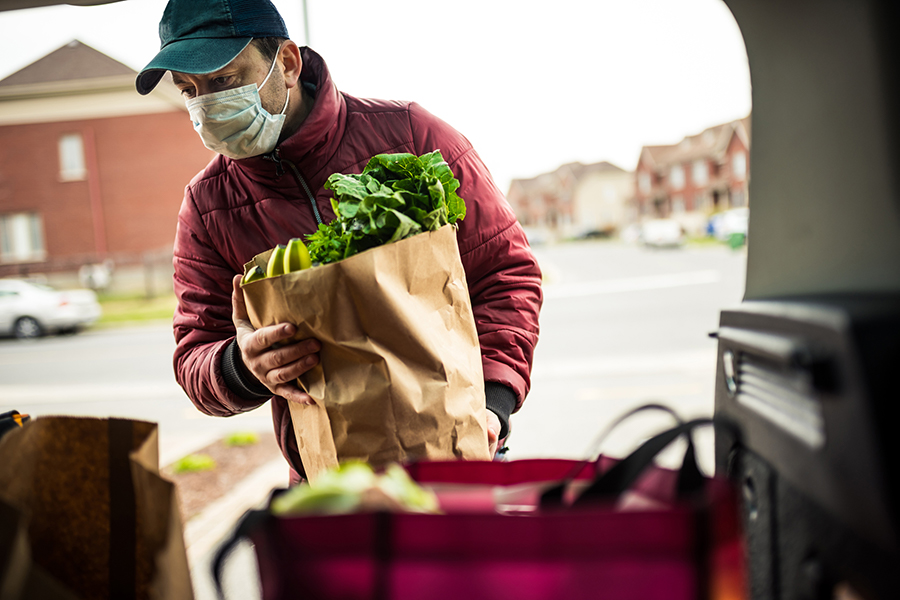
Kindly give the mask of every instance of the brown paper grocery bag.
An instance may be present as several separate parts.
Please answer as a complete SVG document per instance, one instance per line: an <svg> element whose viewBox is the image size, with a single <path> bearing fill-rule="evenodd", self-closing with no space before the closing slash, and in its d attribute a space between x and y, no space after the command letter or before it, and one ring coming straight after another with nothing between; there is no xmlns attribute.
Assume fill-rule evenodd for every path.
<svg viewBox="0 0 900 600"><path fill-rule="evenodd" d="M22 512L9 505L0 498L0 600L80 600L76 596L32 560L31 548L28 539L27 519Z"/></svg>
<svg viewBox="0 0 900 600"><path fill-rule="evenodd" d="M316 338L322 343L319 365L299 379L301 385L315 401L315 406L289 405L300 455L308 478L313 482L320 471L348 459L362 459L378 467L392 461L458 459L489 460L485 400L480 348L454 227L448 226L363 252L342 261L243 285L250 320L256 328L288 321L297 325L296 339ZM264 270L271 250L246 263L245 272L259 264Z"/></svg>
<svg viewBox="0 0 900 600"><path fill-rule="evenodd" d="M0 591L20 589L20 596L11 591L9 598L35 597L34 582L52 582L66 589L66 598L193 599L182 526L173 484L161 478L158 472L158 437L156 424L122 419L103 419L72 417L44 417L35 419L0 438L0 498L9 509L21 512L18 528L27 522L27 540L23 541L14 529L5 533L18 547L9 564L32 564L43 577L22 579L21 568L6 574L0 582ZM20 573L17 580L7 577L14 571Z"/></svg>

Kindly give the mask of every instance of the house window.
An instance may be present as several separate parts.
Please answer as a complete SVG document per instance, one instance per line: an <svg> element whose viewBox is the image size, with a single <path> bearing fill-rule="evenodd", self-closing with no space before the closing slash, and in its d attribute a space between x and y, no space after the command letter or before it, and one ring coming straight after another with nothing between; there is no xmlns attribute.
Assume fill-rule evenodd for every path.
<svg viewBox="0 0 900 600"><path fill-rule="evenodd" d="M5 262L15 262L38 261L43 260L46 255L44 245L42 221L38 213L12 213L0 215L0 261Z"/></svg>
<svg viewBox="0 0 900 600"><path fill-rule="evenodd" d="M672 210L673 214L681 214L685 212L685 205L684 198L680 195L676 195L672 197Z"/></svg>
<svg viewBox="0 0 900 600"><path fill-rule="evenodd" d="M63 181L71 181L84 180L86 176L86 172L83 141L80 133L64 135L60 137L59 142L60 178Z"/></svg>
<svg viewBox="0 0 900 600"><path fill-rule="evenodd" d="M732 169L734 177L739 180L743 180L746 176L747 168L747 158L745 152L738 152L732 156Z"/></svg>
<svg viewBox="0 0 900 600"><path fill-rule="evenodd" d="M670 173L670 182L672 189L679 190L684 188L685 182L685 175L683 167L680 165L676 165L671 168Z"/></svg>
<svg viewBox="0 0 900 600"><path fill-rule="evenodd" d="M649 195L652 188L652 184L650 174L645 172L640 172L638 178L638 185L640 190L643 195Z"/></svg>
<svg viewBox="0 0 900 600"><path fill-rule="evenodd" d="M708 167L705 160L700 159L695 161L693 164L692 175L692 179L695 186L705 186L708 181Z"/></svg>

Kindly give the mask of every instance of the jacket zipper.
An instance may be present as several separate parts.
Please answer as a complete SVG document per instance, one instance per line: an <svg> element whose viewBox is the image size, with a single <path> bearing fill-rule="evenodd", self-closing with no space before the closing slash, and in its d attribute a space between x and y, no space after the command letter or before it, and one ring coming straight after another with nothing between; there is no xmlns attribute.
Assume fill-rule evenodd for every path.
<svg viewBox="0 0 900 600"><path fill-rule="evenodd" d="M276 174L280 177L285 173L284 166L286 164L290 167L295 177L305 191L310 202L314 217L318 225L324 224L314 197L308 185L296 166L291 162L280 157L280 150L277 148L263 157L276 163Z"/></svg>

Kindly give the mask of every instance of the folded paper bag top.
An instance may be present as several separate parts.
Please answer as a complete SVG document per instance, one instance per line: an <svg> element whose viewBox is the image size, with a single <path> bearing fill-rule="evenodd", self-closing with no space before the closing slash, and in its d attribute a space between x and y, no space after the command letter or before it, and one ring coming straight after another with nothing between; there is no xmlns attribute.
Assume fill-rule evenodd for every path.
<svg viewBox="0 0 900 600"><path fill-rule="evenodd" d="M338 262L249 283L243 289L250 319L255 328L288 321L297 325L296 339L316 338L321 342L320 364L300 378L299 383L317 403L314 407L288 404L305 473L312 482L320 471L348 459L360 459L377 466L396 461L463 459L489 460L485 400L480 348L464 272L458 251L455 228L450 225L360 253ZM245 265L245 273L255 265L264 266L272 250L258 255Z"/></svg>

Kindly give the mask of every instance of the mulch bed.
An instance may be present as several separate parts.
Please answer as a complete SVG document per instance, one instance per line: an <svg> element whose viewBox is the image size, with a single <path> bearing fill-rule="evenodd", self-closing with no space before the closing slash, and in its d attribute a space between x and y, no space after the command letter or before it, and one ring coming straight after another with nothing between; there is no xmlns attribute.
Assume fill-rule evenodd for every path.
<svg viewBox="0 0 900 600"><path fill-rule="evenodd" d="M172 464L161 470L162 475L173 482L177 488L182 519L185 523L191 518L199 513L208 505L223 496L242 480L257 468L281 456L273 431L259 434L258 443L242 446L227 446L223 440L219 440L193 453L209 455L215 462L215 468L207 471L174 473ZM287 479L288 466L285 461L285 479Z"/></svg>

